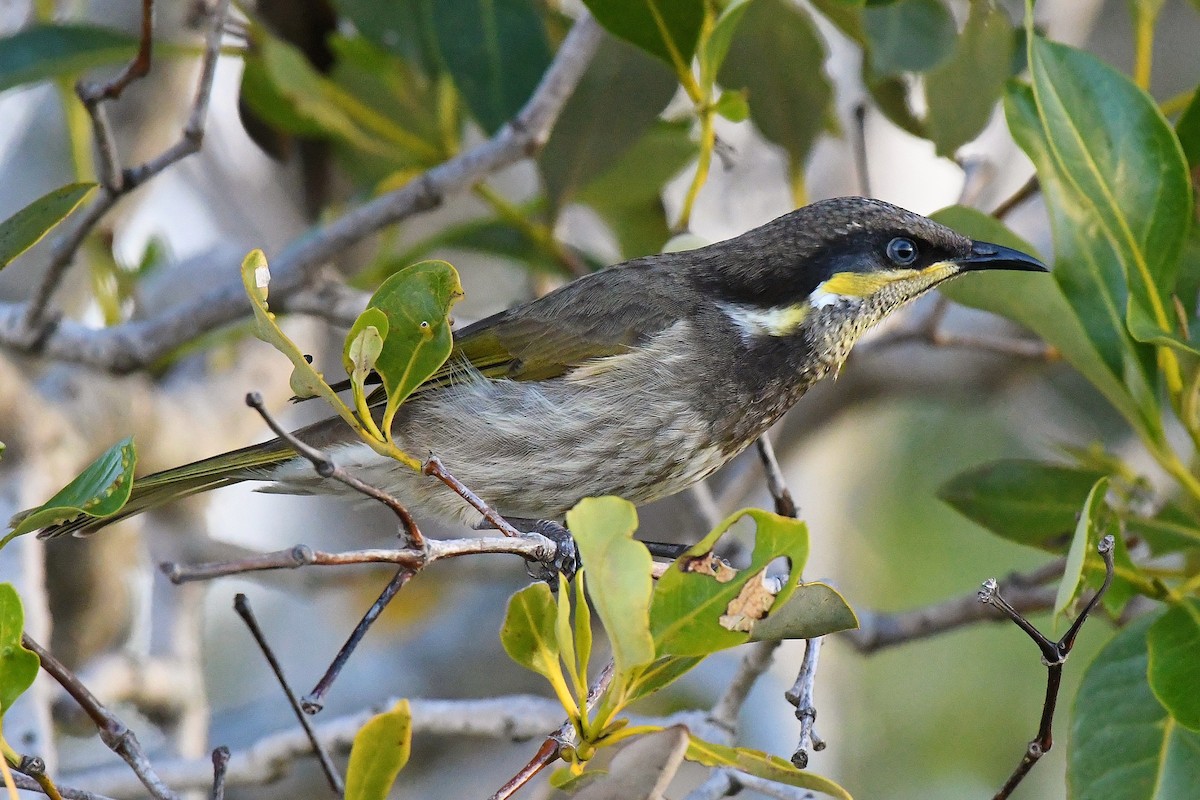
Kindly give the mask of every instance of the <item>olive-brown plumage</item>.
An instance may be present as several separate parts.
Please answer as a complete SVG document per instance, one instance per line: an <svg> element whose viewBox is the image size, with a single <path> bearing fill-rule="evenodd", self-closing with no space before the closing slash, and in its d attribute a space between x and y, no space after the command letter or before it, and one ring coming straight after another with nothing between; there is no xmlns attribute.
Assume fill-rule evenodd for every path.
<svg viewBox="0 0 1200 800"><path fill-rule="evenodd" d="M539 298L457 331L449 362L402 407L392 430L408 453L438 455L450 470L504 515L557 520L583 496L614 494L639 503L676 493L721 467L778 419L814 383L840 366L858 337L887 314L945 280L972 269L1045 269L1037 260L1013 250L971 240L924 217L872 199L843 198L813 203L735 238L699 249L636 259L584 277ZM275 440L138 480L129 504L114 519L73 521L43 531L44 536L90 531L173 498L248 479L271 481L265 491L292 493L337 492L342 484L321 480L283 444ZM302 430L299 435L420 512L474 523L478 515L438 482L383 459L357 440L335 417Z"/></svg>

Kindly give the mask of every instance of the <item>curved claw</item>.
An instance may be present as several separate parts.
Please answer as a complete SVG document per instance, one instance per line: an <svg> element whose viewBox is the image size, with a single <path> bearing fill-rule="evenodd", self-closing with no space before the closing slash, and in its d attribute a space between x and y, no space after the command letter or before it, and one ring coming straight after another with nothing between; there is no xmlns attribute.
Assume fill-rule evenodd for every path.
<svg viewBox="0 0 1200 800"><path fill-rule="evenodd" d="M552 520L537 520L533 526L532 531L544 536L555 543L555 552L553 558L548 562L526 560L526 571L532 578L549 582L553 587L557 585L557 575L561 572L569 581L580 566L578 552L574 541L566 527Z"/></svg>

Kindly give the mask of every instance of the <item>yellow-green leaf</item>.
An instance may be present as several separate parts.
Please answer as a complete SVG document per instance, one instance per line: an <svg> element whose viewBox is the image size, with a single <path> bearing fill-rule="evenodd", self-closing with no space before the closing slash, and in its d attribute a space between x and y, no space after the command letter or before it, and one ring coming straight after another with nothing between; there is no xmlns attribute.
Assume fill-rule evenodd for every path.
<svg viewBox="0 0 1200 800"><path fill-rule="evenodd" d="M344 796L345 800L386 800L398 775L410 758L412 725L408 700L400 700L392 709L372 717L355 735L348 763Z"/></svg>
<svg viewBox="0 0 1200 800"><path fill-rule="evenodd" d="M592 602L611 642L617 674L628 674L632 669L649 663L655 659L654 643L649 630L649 613L653 584L651 573L652 560L646 547L632 538L638 524L636 511L631 503L616 497L584 498L567 515L567 525L575 539L586 574Z"/></svg>
<svg viewBox="0 0 1200 800"><path fill-rule="evenodd" d="M686 759L712 767L731 767L761 778L822 793L841 800L852 800L851 795L841 786L829 779L805 770L800 770L781 758L756 750L723 746L690 736Z"/></svg>
<svg viewBox="0 0 1200 800"><path fill-rule="evenodd" d="M1064 612L1073 600L1081 584L1085 559L1098 540L1097 530L1100 524L1100 515L1105 511L1105 496L1108 489L1109 477L1102 477L1094 484L1083 506L1068 553L1063 577L1058 588L1055 604L1055 615Z"/></svg>
<svg viewBox="0 0 1200 800"><path fill-rule="evenodd" d="M703 655L740 644L750 639L747 632L727 629L719 620L729 612L731 602L740 597L751 580L758 581L767 565L777 558L786 557L790 564L789 573L771 608L781 608L795 590L808 555L808 532L804 522L757 509L745 509L730 516L700 542L692 547L669 568L656 584L651 611L651 627L657 656L680 655ZM742 572L729 576L711 569L709 557L718 538L742 517L749 517L756 525L755 543L750 563Z"/></svg>
<svg viewBox="0 0 1200 800"><path fill-rule="evenodd" d="M22 643L23 623L23 607L15 589L10 583L1 583L0 588L0 717L4 714L21 694L33 683L39 668L39 660L36 654L24 647Z"/></svg>
<svg viewBox="0 0 1200 800"><path fill-rule="evenodd" d="M529 586L513 595L509 602L505 619L500 634L501 642L506 652L515 662L545 677L552 682L562 679L559 664L559 648L556 632L557 608L550 589L545 583L539 582Z"/></svg>

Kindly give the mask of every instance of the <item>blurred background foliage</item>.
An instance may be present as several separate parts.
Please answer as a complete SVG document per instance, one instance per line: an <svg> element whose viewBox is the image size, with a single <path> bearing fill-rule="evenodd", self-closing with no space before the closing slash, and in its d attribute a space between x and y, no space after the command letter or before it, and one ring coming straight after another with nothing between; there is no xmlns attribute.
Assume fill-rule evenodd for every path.
<svg viewBox="0 0 1200 800"><path fill-rule="evenodd" d="M895 328L862 345L838 382L816 388L775 431L787 475L815 539L808 577L832 577L854 606L892 612L972 592L984 578L1038 566L1070 545L1078 510L1098 476L1114 477L1107 508L1081 535L1117 530L1129 552L1109 616L1196 606L1200 494L1193 461L1200 434L1199 259L1193 183L1200 156L1200 12L1186 0L1042 0L1029 21L1022 3L984 0L676 0L586 0L608 34L542 150L434 211L390 228L347 251L333 266L349 284L366 290L418 258L446 257L464 273L463 316L475 318L609 263L663 250L676 234L722 239L818 197L868 193L941 218L967 233L1053 254L1054 276L973 276L945 292L961 305L918 304L899 328L937 317L947 336L1011 342L1034 333L1053 349L1050 361L985 347L932 347L930 337L894 338ZM90 234L63 299L67 312L101 326L143 317L215 280L250 248L279 249L370 199L398 188L504 127L534 90L581 5L530 0L262 0L236 6L203 153L121 204ZM301 573L222 581L190 595L148 577L154 560L212 557L224 548L351 547L388 520L306 500L280 501L227 490L202 517L197 506L49 552L55 649L80 667L113 648L143 659L172 651L179 609L199 605L212 741L242 748L291 721L227 607L235 590L254 596L286 664L311 681L385 579L381 572ZM835 638L819 672L819 729L830 745L812 764L860 797L959 798L999 787L1036 727L1045 676L1034 649L1014 627L976 627L864 657ZM55 186L94 179L88 121L70 86L83 71L111 72L136 52L136 2L40 2L6 7L0 51L0 104L14 121L0 133L1 214L6 217ZM391 696L462 697L539 689L536 680L506 662L495 636L502 600L524 582L517 564L446 564L412 582L351 663L330 706L346 712ZM200 386L211 409L189 418L191 436L139 437L148 465L165 466L238 443L228 421L249 379L239 365L264 355L238 329L207 336L156 369L153 382L107 389L167 399ZM112 110L124 158L135 164L178 128L197 51L194 8L159 6L153 71ZM1075 686L1114 628L1099 618L1088 625L1067 670L1055 749L1021 790L1026 797L1192 797L1139 781L1154 762L1138 761L1135 777L1098 789L1105 766L1068 734L1074 717L1101 729L1112 720L1083 701L1074 715ZM406 797L487 793L527 755L528 747L416 740ZM799 651L787 644L744 713L745 742L781 754L794 747L796 724L779 695L794 674ZM39 394L78 412L104 390L98 377L28 358L19 362ZM706 527L691 495L646 508L641 528L695 540ZM655 709L712 701L736 666L736 655L713 658ZM750 457L710 481L719 505L769 504ZM47 259L40 244L0 275L0 300L24 301ZM1197 741L1168 692L1155 731L1139 730L1140 744ZM256 796L322 796L313 765L303 764ZM82 411L77 431L89 456L128 432ZM63 748L67 774L103 760L89 744ZM167 726L151 741L161 753L197 754ZM316 325L305 332L315 351L338 336ZM1169 763L1183 775L1199 772L1194 753ZM38 457L13 446L0 468ZM1098 561L1090 559L1082 577L1094 586ZM1168 621L1187 640L1188 615ZM1139 638L1120 653L1146 656ZM964 306L996 311L1022 328ZM196 543L205 527L219 543Z"/></svg>

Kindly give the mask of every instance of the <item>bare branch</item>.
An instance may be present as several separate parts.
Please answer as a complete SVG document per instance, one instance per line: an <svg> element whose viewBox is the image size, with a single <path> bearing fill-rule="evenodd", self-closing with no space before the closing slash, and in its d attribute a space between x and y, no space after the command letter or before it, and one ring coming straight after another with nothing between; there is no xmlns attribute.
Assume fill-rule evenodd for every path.
<svg viewBox="0 0 1200 800"><path fill-rule="evenodd" d="M326 749L322 746L288 682L280 664L261 629L245 595L239 592L234 598L234 610L246 625L281 687L302 729L309 740L323 772L335 796L340 797L344 791L344 783ZM214 770L224 772L229 758L229 751L224 754L224 764L219 763L217 752L213 754ZM214 793L217 786L214 779Z"/></svg>
<svg viewBox="0 0 1200 800"><path fill-rule="evenodd" d="M994 796L994 800L1007 800L1040 758L1053 747L1052 726L1065 663L1072 649L1079 630L1111 585L1114 575L1114 537L1106 534L1096 548L1105 564L1105 577L1102 584L1079 614L1063 637L1056 642L1045 637L1002 596L994 579L989 579L977 595L980 602L997 608L1030 635L1042 654L1042 661L1048 668L1046 691L1037 734L1029 743L1021 760L1001 789Z"/></svg>
<svg viewBox="0 0 1200 800"><path fill-rule="evenodd" d="M747 646L737 672L729 682L725 692L708 714L708 721L724 730L731 742L734 737L738 724L738 716L753 686L772 664L774 651L780 646L781 640L755 642Z"/></svg>
<svg viewBox="0 0 1200 800"><path fill-rule="evenodd" d="M582 76L601 38L599 25L586 13L576 21L530 100L514 119L492 138L435 167L399 189L383 195L294 241L273 263L272 299L286 303L286 298L308 286L323 265L337 258L350 246L385 227L440 204L446 196L467 190L486 177L537 152L544 144L562 108ZM32 314L35 304L0 304L0 343L26 352L36 350L50 359L86 364L119 373L141 369L198 336L249 315L250 307L232 266L228 283L200 297L171 308L154 317L97 330L63 319L36 344L31 339L26 318L39 319L42 311ZM161 170L172 151L126 175L128 183L143 180L154 170ZM200 130L195 112L184 136Z"/></svg>
<svg viewBox="0 0 1200 800"><path fill-rule="evenodd" d="M107 89L100 87L101 96L91 103L85 96L87 89L79 90L92 117L101 162L100 171L105 184L71 232L55 243L45 275L28 303L0 306L0 342L25 351L44 351L59 335L58 327L64 322L55 322L51 331L45 324L48 304L79 249L94 227L121 198L181 159L199 151L220 48L222 31L230 0L218 0L206 41L197 91L189 119L178 142L157 157L119 175L115 145L102 105ZM143 0L143 38L140 50L145 50L145 69L149 68L151 0ZM130 76L119 76L120 87L117 94L136 76L139 55L128 69ZM80 359L65 358L47 350L48 355L69 361Z"/></svg>
<svg viewBox="0 0 1200 800"><path fill-rule="evenodd" d="M27 635L22 634L22 644L37 654L42 668L49 674L71 695L97 726L100 738L110 749L124 760L134 772L141 784L156 800L179 800L178 796L163 781L148 760L134 732L102 704L97 699L75 674Z"/></svg>
<svg viewBox="0 0 1200 800"><path fill-rule="evenodd" d="M562 706L553 700L529 695L515 695L476 700L410 699L414 735L439 735L459 737L484 737L510 741L523 741L542 734L558 724L562 717ZM291 728L260 739L243 750L234 751L229 758L225 779L226 787L262 785L282 779L299 759L312 756L311 744L302 730ZM341 717L336 717L314 726L317 737L331 752L343 755L348 752L357 732L378 711L394 706L399 698L389 698L375 707ZM213 781L213 762L208 758L163 760L158 763L159 774L180 791L209 791ZM104 768L65 775L70 785L84 785L111 796L130 796L143 791L140 784L123 769ZM100 794L94 800L108 800Z"/></svg>
<svg viewBox="0 0 1200 800"><path fill-rule="evenodd" d="M805 652L800 670L793 686L785 693L785 697L796 709L796 716L801 724L801 733L798 744L791 758L792 763L800 770L808 766L808 746L818 752L825 749L825 743L815 732L815 721L817 714L814 702L815 691L814 687L819 654L824 637L817 637L805 641Z"/></svg>
<svg viewBox="0 0 1200 800"><path fill-rule="evenodd" d="M65 800L114 800L108 796L55 783L55 787L61 797ZM13 774L14 782L19 789L29 791L45 793L44 788L33 778L19 772Z"/></svg>

